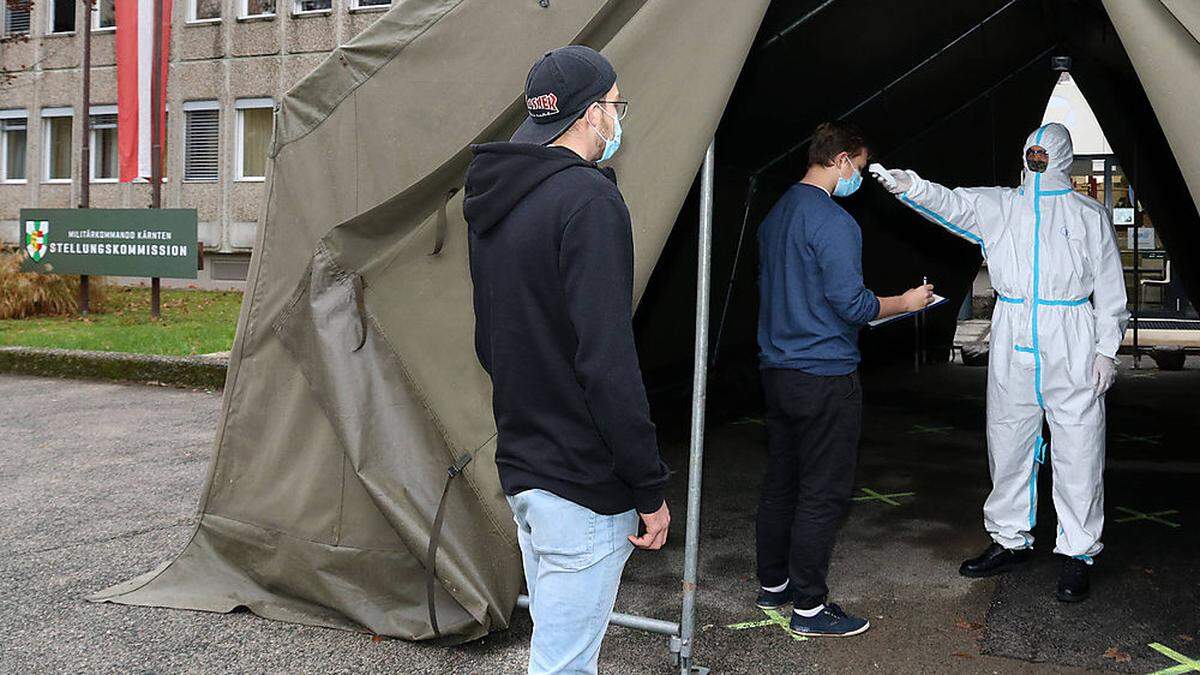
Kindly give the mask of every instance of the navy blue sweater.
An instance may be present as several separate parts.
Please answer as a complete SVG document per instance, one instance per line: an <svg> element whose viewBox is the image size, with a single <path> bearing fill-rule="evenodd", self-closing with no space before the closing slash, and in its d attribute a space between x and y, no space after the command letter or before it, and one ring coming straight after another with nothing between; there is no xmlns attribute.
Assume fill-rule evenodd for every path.
<svg viewBox="0 0 1200 675"><path fill-rule="evenodd" d="M875 295L864 287L861 264L862 236L858 223L821 188L799 182L787 191L760 226L760 304L758 330L761 368L797 369L816 375L832 376L853 373L860 359L857 341L859 328L877 317L881 305Z"/></svg>
<svg viewBox="0 0 1200 675"><path fill-rule="evenodd" d="M567 149L516 143L493 143L472 147L475 155L467 174L464 214L468 222L470 269L474 287L476 354L493 381L493 406L498 432L496 461L503 488L508 495L540 488L605 515L634 509L647 514L660 508L668 472L658 452L655 427L651 421L632 331L633 246L630 216L610 169L601 169Z"/></svg>

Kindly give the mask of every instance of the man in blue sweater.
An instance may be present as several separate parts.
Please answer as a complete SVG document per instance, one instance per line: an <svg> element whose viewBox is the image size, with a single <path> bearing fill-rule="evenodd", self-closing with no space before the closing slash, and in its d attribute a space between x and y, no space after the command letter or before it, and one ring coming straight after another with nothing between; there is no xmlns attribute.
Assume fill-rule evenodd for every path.
<svg viewBox="0 0 1200 675"><path fill-rule="evenodd" d="M911 289L901 296L879 297L864 287L861 265L862 237L857 221L831 198L846 197L858 189L869 155L864 135L852 125L833 121L816 127L809 149L809 166L804 178L783 196L760 226L760 308L758 331L762 377L767 409L768 461L757 518L757 564L761 590L756 604L775 609L794 602L791 631L804 636L848 636L867 631L870 622L847 613L827 600L826 576L837 524L848 504L853 482L862 417L862 395L857 373L859 329L872 320L926 307L932 296L931 284Z"/></svg>

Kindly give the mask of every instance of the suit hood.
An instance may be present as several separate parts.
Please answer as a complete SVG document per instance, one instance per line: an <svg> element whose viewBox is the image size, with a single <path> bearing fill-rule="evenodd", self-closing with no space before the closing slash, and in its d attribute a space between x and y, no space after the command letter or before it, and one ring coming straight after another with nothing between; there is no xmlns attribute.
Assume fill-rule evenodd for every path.
<svg viewBox="0 0 1200 675"><path fill-rule="evenodd" d="M1022 151L1022 184L1026 191L1037 190L1041 191L1071 189L1070 171L1073 160L1073 144L1069 130L1064 125L1057 123L1050 123L1040 127L1029 134Z"/></svg>

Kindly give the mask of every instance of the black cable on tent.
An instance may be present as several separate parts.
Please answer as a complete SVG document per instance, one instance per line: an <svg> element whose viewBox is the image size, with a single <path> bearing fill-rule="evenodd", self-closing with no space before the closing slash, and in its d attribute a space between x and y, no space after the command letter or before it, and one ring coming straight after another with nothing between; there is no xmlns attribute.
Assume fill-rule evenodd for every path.
<svg viewBox="0 0 1200 675"><path fill-rule="evenodd" d="M982 99L990 96L1000 87L1029 68L1045 58L1058 49L1058 45L1052 45L1015 70L999 80L985 90L954 110L939 118L914 135L902 144L890 150L884 157L892 157L933 130L969 108ZM993 156L993 173L996 173L995 160ZM994 123L994 111L992 117Z"/></svg>
<svg viewBox="0 0 1200 675"><path fill-rule="evenodd" d="M713 343L710 367L716 366L720 349L721 340L736 278L736 274L743 246L745 233L748 225L753 198L758 186L759 178L756 173L752 173L749 178L746 197L744 201L744 210L728 282L725 293L715 341Z"/></svg>
<svg viewBox="0 0 1200 675"><path fill-rule="evenodd" d="M985 25L1002 14L1011 7L1022 0L1010 0L979 22L931 54L911 68L842 114L837 119L842 120L856 112L898 84L921 70L947 51L980 29ZM784 152L760 167L755 173L762 174L788 157L811 140L811 135L793 145Z"/></svg>

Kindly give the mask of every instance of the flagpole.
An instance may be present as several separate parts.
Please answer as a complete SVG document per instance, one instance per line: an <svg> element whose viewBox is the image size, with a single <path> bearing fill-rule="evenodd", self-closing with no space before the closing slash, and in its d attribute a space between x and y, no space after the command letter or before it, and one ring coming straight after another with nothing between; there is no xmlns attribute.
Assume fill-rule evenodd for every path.
<svg viewBox="0 0 1200 675"><path fill-rule="evenodd" d="M162 117L161 113L163 92L161 86L162 74L161 70L162 40L162 0L153 0L154 14L152 36L153 45L152 54L151 83L151 208L161 209L162 160L161 141L162 131L161 127ZM151 318L156 319L160 318L160 277L151 277Z"/></svg>
<svg viewBox="0 0 1200 675"><path fill-rule="evenodd" d="M82 84L83 131L81 147L81 180L79 208L85 209L90 207L90 100L91 80L90 76L91 56L91 17L93 5L92 0L88 0L85 4L87 8L83 29ZM89 312L89 275L80 274L80 285L79 308L81 316L87 316Z"/></svg>

